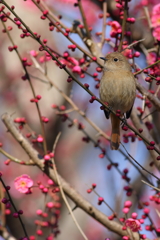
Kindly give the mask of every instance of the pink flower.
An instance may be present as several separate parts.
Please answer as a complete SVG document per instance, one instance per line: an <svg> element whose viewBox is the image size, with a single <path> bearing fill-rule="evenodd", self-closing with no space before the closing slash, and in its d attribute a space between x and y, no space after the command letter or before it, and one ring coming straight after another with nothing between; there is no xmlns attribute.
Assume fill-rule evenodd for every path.
<svg viewBox="0 0 160 240"><path fill-rule="evenodd" d="M74 4L75 2L75 0L59 0L62 2L66 3L70 3Z"/></svg>
<svg viewBox="0 0 160 240"><path fill-rule="evenodd" d="M157 4L153 7L152 14L155 15L159 15L160 13L160 3L158 4Z"/></svg>
<svg viewBox="0 0 160 240"><path fill-rule="evenodd" d="M121 53L128 58L130 58L128 57L132 54L132 50L130 49L126 49ZM126 45L122 47L124 48L123 49L127 47L127 45Z"/></svg>
<svg viewBox="0 0 160 240"><path fill-rule="evenodd" d="M151 19L152 25L154 27L160 26L160 14L159 16L157 15L153 15Z"/></svg>
<svg viewBox="0 0 160 240"><path fill-rule="evenodd" d="M75 66L73 65L78 66L79 64L79 63L76 59L72 57L68 57L67 60L68 61L72 63L72 66Z"/></svg>
<svg viewBox="0 0 160 240"><path fill-rule="evenodd" d="M45 205L49 208L53 208L55 206L53 202L49 202Z"/></svg>
<svg viewBox="0 0 160 240"><path fill-rule="evenodd" d="M152 24L153 27L157 27L160 26L160 4L158 4L153 7L151 20Z"/></svg>
<svg viewBox="0 0 160 240"><path fill-rule="evenodd" d="M33 186L33 182L31 178L26 174L24 174L18 177L14 180L15 188L19 191L23 193L24 193L28 192L29 188L31 188Z"/></svg>
<svg viewBox="0 0 160 240"><path fill-rule="evenodd" d="M130 228L133 232L136 232L141 229L140 228L141 225L139 221L131 218L130 218L126 220L125 223L126 227Z"/></svg>
<svg viewBox="0 0 160 240"><path fill-rule="evenodd" d="M116 21L112 21L108 24L111 26L111 30L110 35L112 37L117 37L115 36L119 33L121 33L121 25Z"/></svg>
<svg viewBox="0 0 160 240"><path fill-rule="evenodd" d="M160 24L159 26L153 29L153 35L159 42L160 40Z"/></svg>
<svg viewBox="0 0 160 240"><path fill-rule="evenodd" d="M34 57L36 57L38 55L38 51L32 50L31 49L30 54Z"/></svg>
<svg viewBox="0 0 160 240"><path fill-rule="evenodd" d="M123 208L122 212L123 210L123 213L127 214L128 213L130 209L128 207L124 207L126 208Z"/></svg>
<svg viewBox="0 0 160 240"><path fill-rule="evenodd" d="M124 207L129 208L132 206L132 202L130 201L125 201L124 206Z"/></svg>
<svg viewBox="0 0 160 240"><path fill-rule="evenodd" d="M154 52L150 52L149 54L148 52L147 58L147 62L149 65L154 63L156 60L156 54Z"/></svg>
<svg viewBox="0 0 160 240"><path fill-rule="evenodd" d="M74 66L72 70L72 72L80 74L81 72L81 67L79 66Z"/></svg>

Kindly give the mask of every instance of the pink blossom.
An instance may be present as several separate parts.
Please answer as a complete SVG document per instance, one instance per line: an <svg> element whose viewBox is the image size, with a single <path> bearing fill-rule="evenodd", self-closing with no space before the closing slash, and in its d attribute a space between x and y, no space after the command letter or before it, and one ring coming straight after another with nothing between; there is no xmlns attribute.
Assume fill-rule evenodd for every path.
<svg viewBox="0 0 160 240"><path fill-rule="evenodd" d="M30 54L34 57L36 57L38 55L38 51L32 50L31 49Z"/></svg>
<svg viewBox="0 0 160 240"><path fill-rule="evenodd" d="M50 179L48 179L48 183L49 185L53 185L55 183Z"/></svg>
<svg viewBox="0 0 160 240"><path fill-rule="evenodd" d="M39 58L39 62L42 63L47 62L45 61L49 61L53 58L52 57L48 55L44 56L46 55L42 56ZM53 55L54 55L54 54L53 53Z"/></svg>
<svg viewBox="0 0 160 240"><path fill-rule="evenodd" d="M159 26L153 29L153 35L159 42L160 40L160 24Z"/></svg>
<svg viewBox="0 0 160 240"><path fill-rule="evenodd" d="M153 15L151 19L152 25L154 27L160 26L160 14L159 16L157 15Z"/></svg>
<svg viewBox="0 0 160 240"><path fill-rule="evenodd" d="M43 142L43 137L42 136L38 136L37 138L37 142Z"/></svg>
<svg viewBox="0 0 160 240"><path fill-rule="evenodd" d="M128 58L132 53L132 50L131 49L125 49L127 46L129 45L124 45L123 48L123 50L124 48L125 50L121 53Z"/></svg>
<svg viewBox="0 0 160 240"><path fill-rule="evenodd" d="M148 52L147 58L147 62L149 65L154 63L156 60L156 54L152 52L150 52L149 54Z"/></svg>
<svg viewBox="0 0 160 240"><path fill-rule="evenodd" d="M46 160L50 160L50 158L49 154L48 154L44 156L45 161Z"/></svg>
<svg viewBox="0 0 160 240"><path fill-rule="evenodd" d="M158 4L153 7L151 20L152 24L153 27L157 27L160 26L160 4Z"/></svg>
<svg viewBox="0 0 160 240"><path fill-rule="evenodd" d="M81 72L81 67L79 66L74 66L72 69L73 72L76 73L80 74Z"/></svg>
<svg viewBox="0 0 160 240"><path fill-rule="evenodd" d="M111 37L115 37L117 34L121 32L121 28L120 24L116 21L112 21L108 24L111 26L111 30L110 35Z"/></svg>
<svg viewBox="0 0 160 240"><path fill-rule="evenodd" d="M23 193L26 193L30 187L31 188L33 186L33 182L31 178L26 174L24 174L18 177L14 180L15 188L19 191Z"/></svg>
<svg viewBox="0 0 160 240"><path fill-rule="evenodd" d="M49 208L53 208L54 207L54 203L53 202L49 202L45 205Z"/></svg>
<svg viewBox="0 0 160 240"><path fill-rule="evenodd" d="M125 201L124 206L124 207L129 208L132 206L132 202L130 201Z"/></svg>
<svg viewBox="0 0 160 240"><path fill-rule="evenodd" d="M159 15L160 13L160 3L158 4L157 4L153 7L152 14L155 15Z"/></svg>
<svg viewBox="0 0 160 240"><path fill-rule="evenodd" d="M124 207L122 211L123 211L123 213L127 214L128 213L130 209L128 207Z"/></svg>
<svg viewBox="0 0 160 240"><path fill-rule="evenodd" d="M66 3L70 3L74 4L75 2L75 0L59 0L62 2Z"/></svg>
<svg viewBox="0 0 160 240"><path fill-rule="evenodd" d="M43 211L39 209L36 211L37 215L42 215L43 212L41 212Z"/></svg>
<svg viewBox="0 0 160 240"><path fill-rule="evenodd" d="M133 219L136 219L138 215L138 214L134 212L135 213L131 213L133 214L131 215Z"/></svg>
<svg viewBox="0 0 160 240"><path fill-rule="evenodd" d="M68 61L72 63L73 65L78 66L79 64L79 63L76 59L72 57L68 57L67 60Z"/></svg>
<svg viewBox="0 0 160 240"><path fill-rule="evenodd" d="M139 221L131 218L130 218L125 221L125 225L129 228L134 232L136 232L141 229L140 228L141 225Z"/></svg>

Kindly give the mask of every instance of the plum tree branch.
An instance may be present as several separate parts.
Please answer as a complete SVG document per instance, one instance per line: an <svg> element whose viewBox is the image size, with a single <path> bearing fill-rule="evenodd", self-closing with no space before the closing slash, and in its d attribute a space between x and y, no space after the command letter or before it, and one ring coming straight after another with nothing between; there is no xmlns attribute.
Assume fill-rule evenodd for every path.
<svg viewBox="0 0 160 240"><path fill-rule="evenodd" d="M73 188L59 175L58 176L58 177L61 183L61 185L65 194L80 208L89 215L100 223L105 227L110 230L120 235L121 236L125 236L127 235L127 231L122 230L122 226L118 223L115 221L110 221L105 214L104 214L97 209L93 206L86 200ZM7 113L6 113L2 115L2 120L7 128L7 131L9 131L17 142L18 142L25 151L37 166L39 168L44 172L44 166L43 161L38 158L38 152L34 149L32 147L28 140L23 137L23 136L18 130L14 124L9 114ZM57 179L55 175L54 170L48 167L48 171L44 173L57 184L58 184ZM135 240L139 240L139 235L136 233L133 234Z"/></svg>

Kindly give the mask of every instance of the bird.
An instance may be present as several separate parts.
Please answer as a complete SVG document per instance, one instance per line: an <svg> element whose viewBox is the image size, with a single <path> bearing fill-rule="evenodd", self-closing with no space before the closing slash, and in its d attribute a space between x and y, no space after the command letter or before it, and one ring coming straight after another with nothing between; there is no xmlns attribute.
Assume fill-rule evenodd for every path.
<svg viewBox="0 0 160 240"><path fill-rule="evenodd" d="M136 95L136 82L130 65L126 57L122 53L118 52L114 52L106 55L106 57L99 57L104 61L103 74L100 83L99 93L101 101L108 104L109 109L115 112L119 112L121 117L123 117L125 113L126 115L125 119L130 117L130 116L135 99ZM109 119L109 115L111 118L111 124L112 128L111 137L111 141L110 146L112 150L118 150L120 143L120 119L114 114L110 111L105 109L104 112L107 119Z"/></svg>

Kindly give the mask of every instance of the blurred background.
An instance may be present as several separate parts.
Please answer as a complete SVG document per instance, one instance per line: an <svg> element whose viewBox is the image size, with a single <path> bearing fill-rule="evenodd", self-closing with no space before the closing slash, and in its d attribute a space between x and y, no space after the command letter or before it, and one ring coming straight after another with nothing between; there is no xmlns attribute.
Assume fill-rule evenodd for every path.
<svg viewBox="0 0 160 240"><path fill-rule="evenodd" d="M91 203L108 216L112 214L105 204L97 206L98 198L95 193L88 194L87 189L91 187L92 183L98 184L96 190L117 213L119 217L123 217L122 207L127 198L133 201L133 206L131 212L137 211L137 198L142 201L147 201L152 192L145 185L141 183L141 176L125 156L118 151L110 151L109 142L98 135L97 131L82 118L78 112L73 111L69 114L69 118L73 121L77 121L85 126L84 130L96 143L99 139L102 148L106 150L107 155L101 158L102 151L91 141L88 142L84 141L85 133L79 130L76 124L70 127L70 120L63 121L62 117L56 114L57 110L53 109L52 105L65 106L67 110L72 108L55 88L38 80L35 77L46 80L44 76L34 65L28 68L36 94L43 96L39 103L42 115L48 118L49 122L45 126L48 149L51 151L57 134L61 131L61 136L56 151L56 162L58 171L63 177L67 181L84 197ZM6 34L2 33L3 27L1 23L0 46L0 111L1 115L6 112L15 117L25 117L29 127L38 134L42 134L36 107L30 100L33 96L28 82L21 79L24 73L15 51L11 52L7 50L11 43ZM6 165L7 158L1 155L0 168L3 174L6 185L11 185L10 191L18 208L24 210L23 218L29 235L34 235L36 230L34 222L39 217L35 214L37 209L44 209L45 197L38 188L34 188L32 194L25 195L17 191L14 186L14 179L23 174L28 174L34 181L35 186L38 180L47 185L47 177L35 167L22 166L12 162L8 165ZM90 95L74 82L68 83L67 81L68 75L62 70L52 61L48 61L44 64L44 53L40 51L36 59L42 67L47 69L47 74L52 81L63 91L67 94L80 109L85 112L87 117L93 121L97 126L110 136L111 129L110 122L105 117L98 102L89 103ZM35 5L30 1L8 0L7 3L15 6L15 11L31 29L41 35L41 39L48 39L47 44L62 56L66 50L73 57L78 60L83 58L83 54L77 49L73 52L67 48L71 43L60 33L55 30L49 31L48 19L44 20L40 19L41 13ZM143 5L147 4L150 13L154 5L158 3L158 0L139 1L134 0L129 3L129 15L136 18L136 23L131 26L132 37L132 41L145 38L143 44L146 49L154 47L153 38L144 15ZM101 240L106 238L117 239L120 237L115 234L110 232L101 225L79 209L75 209L74 213L80 225L85 232L88 238L94 240ZM60 17L62 22L69 28L71 28L74 20L82 21L78 8L74 6L75 0L49 0L45 2L57 17ZM103 1L82 0L83 7L85 12L88 24L93 29L91 33L95 42L100 41L100 37L96 33L102 31L102 19L98 16L103 13L102 8ZM61 200L60 218L58 223L60 232L56 240L73 239L82 239L70 216L66 207ZM10 33L22 57L26 57L32 62L30 51L34 50L39 52L39 45L32 38L20 38L21 31L14 24L8 20L5 26L12 26L13 30ZM28 160L28 157L23 150L6 130L2 122L0 124L0 142L2 142L5 150L10 154L22 160ZM130 154L147 169L151 161L150 156L145 146L142 141L137 141L131 142L131 138L125 145ZM83 77L75 73L75 75L83 84L88 83L92 92L99 98L99 92L96 87L96 82L92 76L94 73L98 73L97 79L100 79L102 73L96 71L97 66L94 62L87 70L91 76L84 73ZM18 220L14 220L9 214L6 220L8 228L17 239L23 235ZM107 11L110 15L106 21L119 20L115 1L111 0L107 2ZM124 169L128 169L131 187L134 189L132 196L127 196L126 192L122 189L129 184L122 177ZM139 48L135 50L142 52L140 57L136 59L137 66L144 68L147 63L145 54ZM154 217L155 225L160 225L160 220L155 210L155 205L151 203L151 216ZM88 51L81 39L74 32L70 37ZM114 49L106 42L102 50L102 55L105 55ZM118 163L118 167L122 174L118 173L117 169L113 167L108 171L110 163L109 158L114 163ZM155 128L159 130L159 124L155 119L159 118L158 112L153 121ZM106 33L106 38L110 38L110 33L111 27L107 24ZM135 107L142 105L142 101L136 98ZM147 237L154 238L154 232L147 232ZM147 89L147 85L140 76L139 80ZM74 203L69 201L72 208L74 207ZM44 236L40 237L36 239L44 239ZM155 174L160 175L155 169ZM157 204L156 209L160 210ZM122 131L122 135L126 132Z"/></svg>

